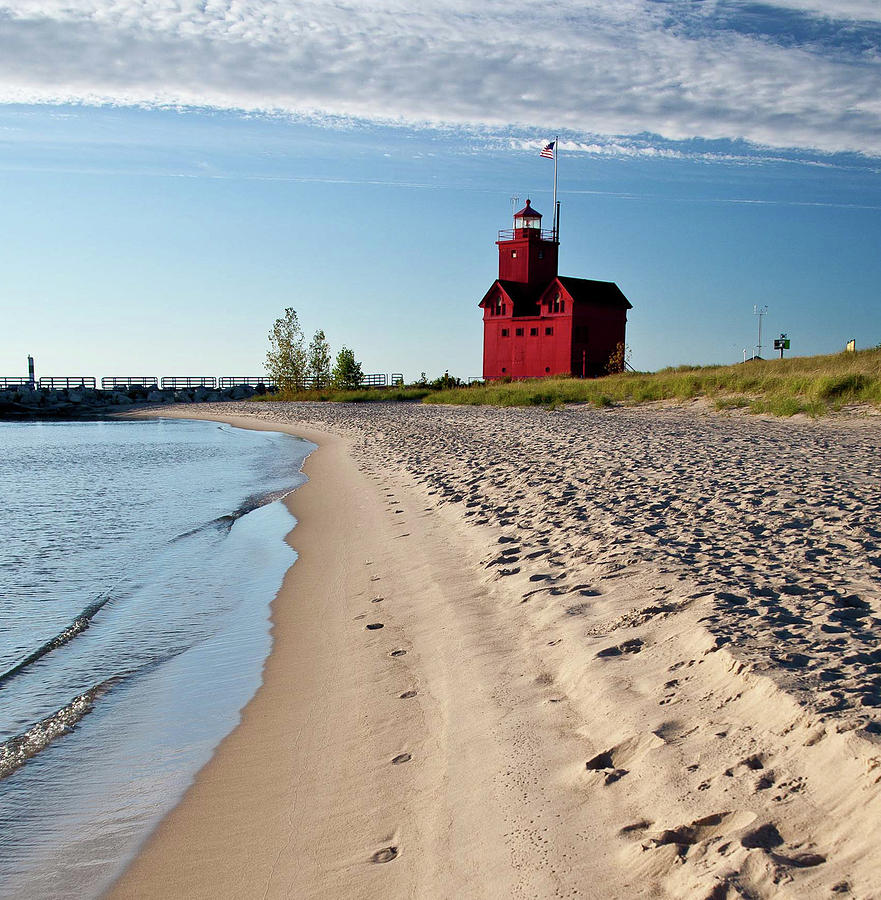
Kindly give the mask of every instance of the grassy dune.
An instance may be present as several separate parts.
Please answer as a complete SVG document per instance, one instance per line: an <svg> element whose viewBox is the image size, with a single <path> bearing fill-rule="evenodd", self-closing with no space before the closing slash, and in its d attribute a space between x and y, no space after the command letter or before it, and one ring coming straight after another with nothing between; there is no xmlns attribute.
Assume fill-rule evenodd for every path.
<svg viewBox="0 0 881 900"><path fill-rule="evenodd" d="M745 408L750 412L789 416L799 413L819 416L848 404L861 403L881 406L881 348L824 356L754 361L728 366L682 366L653 373L630 373L589 380L570 378L535 379L505 383L497 382L436 391L423 387L368 389L353 391L322 390L256 398L271 399L352 402L390 401L505 406L525 406L536 405L555 407L568 403L592 403L597 407L665 400L685 401L705 396L719 409Z"/></svg>
<svg viewBox="0 0 881 900"><path fill-rule="evenodd" d="M801 412L816 416L850 403L881 405L881 348L864 351L823 356L755 361L729 366L682 366L648 374L630 373L591 380L565 378L490 384L432 393L422 402L433 403L484 404L504 406L527 405L554 405L565 403L587 402L602 406L664 400L686 401L699 397L709 398L718 409L745 408L752 412L788 416Z"/></svg>

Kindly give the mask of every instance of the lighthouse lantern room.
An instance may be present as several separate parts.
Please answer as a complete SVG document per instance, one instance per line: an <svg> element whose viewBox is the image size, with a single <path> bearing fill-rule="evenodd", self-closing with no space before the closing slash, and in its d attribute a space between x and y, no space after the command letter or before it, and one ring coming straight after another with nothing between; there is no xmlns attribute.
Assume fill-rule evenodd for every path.
<svg viewBox="0 0 881 900"><path fill-rule="evenodd" d="M527 198L525 207L514 214L513 229L499 231L497 244L499 251L499 276L480 302L484 324L484 358L483 375L485 379L539 377L558 375L593 377L606 374L620 363L619 345L624 345L627 310L633 307L614 283L558 275L558 230L542 230L542 217Z"/></svg>

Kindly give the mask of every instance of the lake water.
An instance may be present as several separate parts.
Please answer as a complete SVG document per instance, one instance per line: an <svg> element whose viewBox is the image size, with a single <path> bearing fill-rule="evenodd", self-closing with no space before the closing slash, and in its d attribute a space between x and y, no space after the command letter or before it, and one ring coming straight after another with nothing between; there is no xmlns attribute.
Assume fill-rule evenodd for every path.
<svg viewBox="0 0 881 900"><path fill-rule="evenodd" d="M0 898L96 897L114 880L164 813L173 806L222 738L238 723L240 710L255 692L269 647L269 605L296 555L283 540L295 522L279 499L304 480L299 467L314 445L286 435L242 430L215 423L172 420L0 424Z"/></svg>

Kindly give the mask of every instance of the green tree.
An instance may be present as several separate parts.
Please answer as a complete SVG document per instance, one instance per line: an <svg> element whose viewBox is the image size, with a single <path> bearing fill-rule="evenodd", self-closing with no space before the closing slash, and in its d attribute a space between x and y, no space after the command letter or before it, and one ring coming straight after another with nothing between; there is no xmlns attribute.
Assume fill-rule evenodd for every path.
<svg viewBox="0 0 881 900"><path fill-rule="evenodd" d="M303 344L304 338L297 314L293 308L286 308L283 316L276 320L269 334L270 348L266 356L266 368L268 374L281 390L288 391L304 390L306 380L307 360Z"/></svg>
<svg viewBox="0 0 881 900"><path fill-rule="evenodd" d="M330 347L323 331L319 329L313 337L307 352L308 374L314 389L322 389L330 383L331 377L331 358Z"/></svg>
<svg viewBox="0 0 881 900"><path fill-rule="evenodd" d="M338 388L351 389L359 387L363 378L361 363L356 361L354 352L350 349L343 346L337 355L332 375L334 383Z"/></svg>

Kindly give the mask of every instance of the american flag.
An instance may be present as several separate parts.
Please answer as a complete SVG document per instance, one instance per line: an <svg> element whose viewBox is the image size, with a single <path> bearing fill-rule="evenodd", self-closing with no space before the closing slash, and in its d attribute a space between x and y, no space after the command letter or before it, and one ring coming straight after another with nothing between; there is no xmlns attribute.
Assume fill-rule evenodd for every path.
<svg viewBox="0 0 881 900"><path fill-rule="evenodd" d="M541 151L540 156L545 158L554 159L555 149L555 145L556 141L551 141L544 146Z"/></svg>

